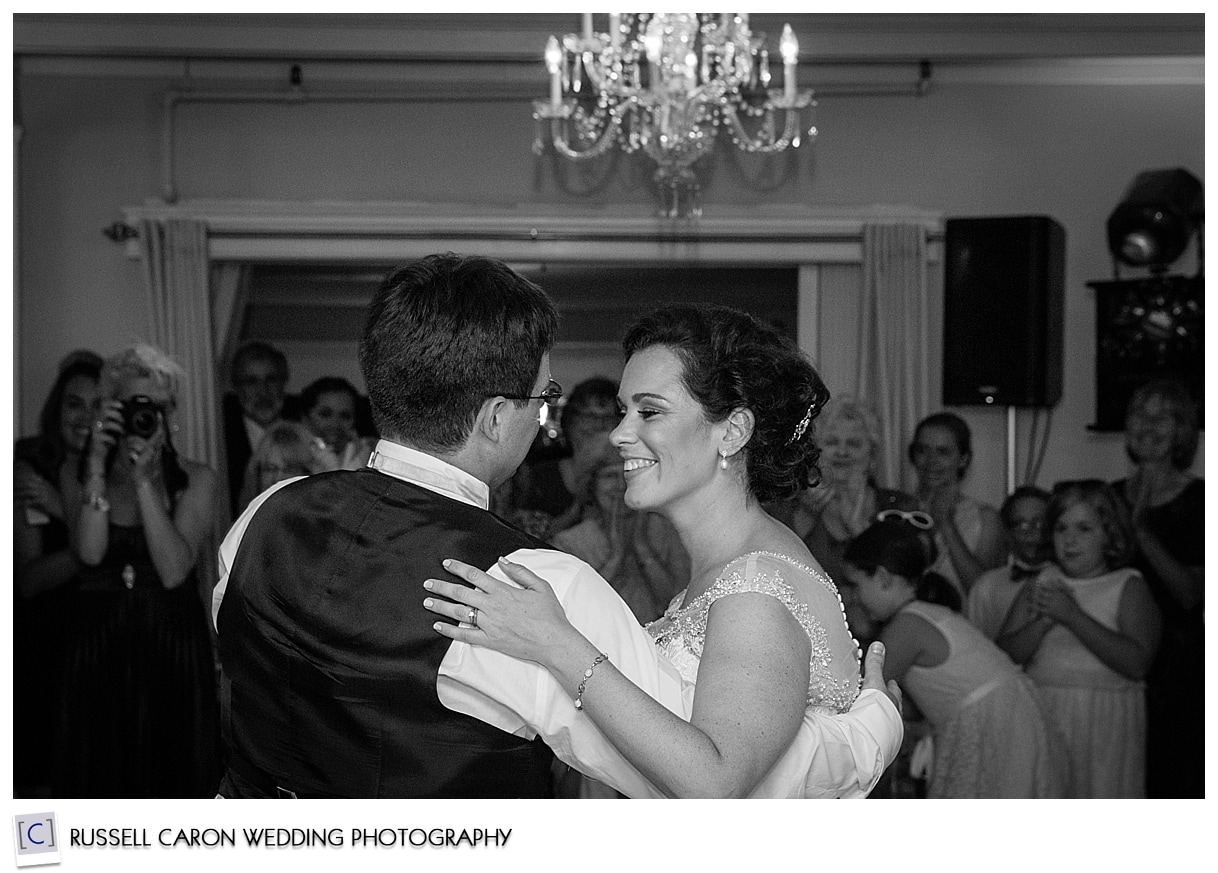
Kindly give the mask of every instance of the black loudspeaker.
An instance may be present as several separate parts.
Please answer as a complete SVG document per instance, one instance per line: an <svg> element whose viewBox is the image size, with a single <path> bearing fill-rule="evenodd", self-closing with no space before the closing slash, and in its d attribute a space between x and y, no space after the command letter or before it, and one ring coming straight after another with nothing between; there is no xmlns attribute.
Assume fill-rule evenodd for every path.
<svg viewBox="0 0 1218 873"><path fill-rule="evenodd" d="M943 401L945 405L985 405L1027 407L1051 407L1060 400L1062 390L1065 234L1063 226L1045 215L984 218L950 219L946 222L944 359Z"/></svg>

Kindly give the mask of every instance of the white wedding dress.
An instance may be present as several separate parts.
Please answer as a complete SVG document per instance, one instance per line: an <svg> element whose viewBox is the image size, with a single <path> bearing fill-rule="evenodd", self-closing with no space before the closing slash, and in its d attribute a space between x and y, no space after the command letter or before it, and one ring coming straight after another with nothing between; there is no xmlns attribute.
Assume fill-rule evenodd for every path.
<svg viewBox="0 0 1218 873"><path fill-rule="evenodd" d="M729 563L705 592L683 607L684 591L675 597L662 617L646 626L661 653L675 665L685 680L695 684L705 641L708 614L712 605L721 598L742 593L763 593L774 597L784 604L807 634L811 642L810 674L807 701L808 710L829 713L845 713L858 695L860 684L860 650L847 625L842 601L833 582L821 571L778 553L754 552L739 557Z"/></svg>

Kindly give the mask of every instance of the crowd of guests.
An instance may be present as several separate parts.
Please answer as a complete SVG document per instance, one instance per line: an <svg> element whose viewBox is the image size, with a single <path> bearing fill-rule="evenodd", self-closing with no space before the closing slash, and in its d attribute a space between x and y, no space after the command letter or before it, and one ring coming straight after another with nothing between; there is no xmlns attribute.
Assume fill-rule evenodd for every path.
<svg viewBox="0 0 1218 873"><path fill-rule="evenodd" d="M802 538L841 593L851 629L863 647L879 638L887 647L886 677L898 679L906 696L907 746L873 797L1203 797L1203 481L1188 473L1200 436L1195 403L1175 382L1155 381L1136 391L1128 408L1126 443L1134 473L1112 484L1094 480L1059 482L1051 491L1021 485L997 508L969 496L964 488L972 456L970 428L959 416L943 411L920 421L907 446L917 486L908 494L876 479L881 424L870 404L849 396L831 400L816 427L821 475L795 498L767 507ZM15 743L15 791L18 796L204 797L213 795L220 773L216 673L204 602L211 584L196 573L226 480L230 521L259 493L284 478L365 466L376 442L366 399L345 379L325 376L292 395L286 357L271 345L254 341L237 351L222 411L227 469L218 473L176 452L176 397L182 374L171 358L142 344L105 359L87 351L66 356L41 412L39 433L16 443L14 480L14 610ZM610 582L642 624L661 618L689 580L689 558L666 520L625 506L621 461L608 438L620 419L616 381L597 377L576 385L516 476L492 493L492 509L536 537L588 562ZM558 779L560 796L605 796L594 784Z"/></svg>

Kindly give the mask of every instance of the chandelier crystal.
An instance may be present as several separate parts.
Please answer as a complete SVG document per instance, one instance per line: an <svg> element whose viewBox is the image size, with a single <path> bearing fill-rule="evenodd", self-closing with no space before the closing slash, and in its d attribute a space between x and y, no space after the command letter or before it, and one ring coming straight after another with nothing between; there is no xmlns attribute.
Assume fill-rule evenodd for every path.
<svg viewBox="0 0 1218 873"><path fill-rule="evenodd" d="M779 45L783 70L783 88L771 89L770 59L764 33L750 31L747 13L610 13L607 33L593 32L591 13L584 13L582 33L549 38L544 55L550 79L550 99L534 101L534 118L538 128L533 152L543 154L546 131L557 154L575 161L594 159L617 147L628 154L642 149L658 165L654 177L663 201L662 214L667 217L696 219L701 213L699 185L692 165L712 151L719 131L724 128L735 146L746 153L772 154L800 145L801 110L816 105L811 90L797 90L798 40L786 24Z"/></svg>

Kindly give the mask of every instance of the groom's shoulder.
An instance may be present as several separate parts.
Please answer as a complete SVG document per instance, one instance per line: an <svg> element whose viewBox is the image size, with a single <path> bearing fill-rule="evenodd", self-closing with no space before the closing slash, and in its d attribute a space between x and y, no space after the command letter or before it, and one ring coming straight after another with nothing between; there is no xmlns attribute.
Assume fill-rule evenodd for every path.
<svg viewBox="0 0 1218 873"><path fill-rule="evenodd" d="M621 600L613 588L591 565L581 559L543 543L536 547L523 547L505 556L513 562L524 566L535 574L549 582L559 599L565 602L575 597L587 601L597 601L610 598Z"/></svg>

